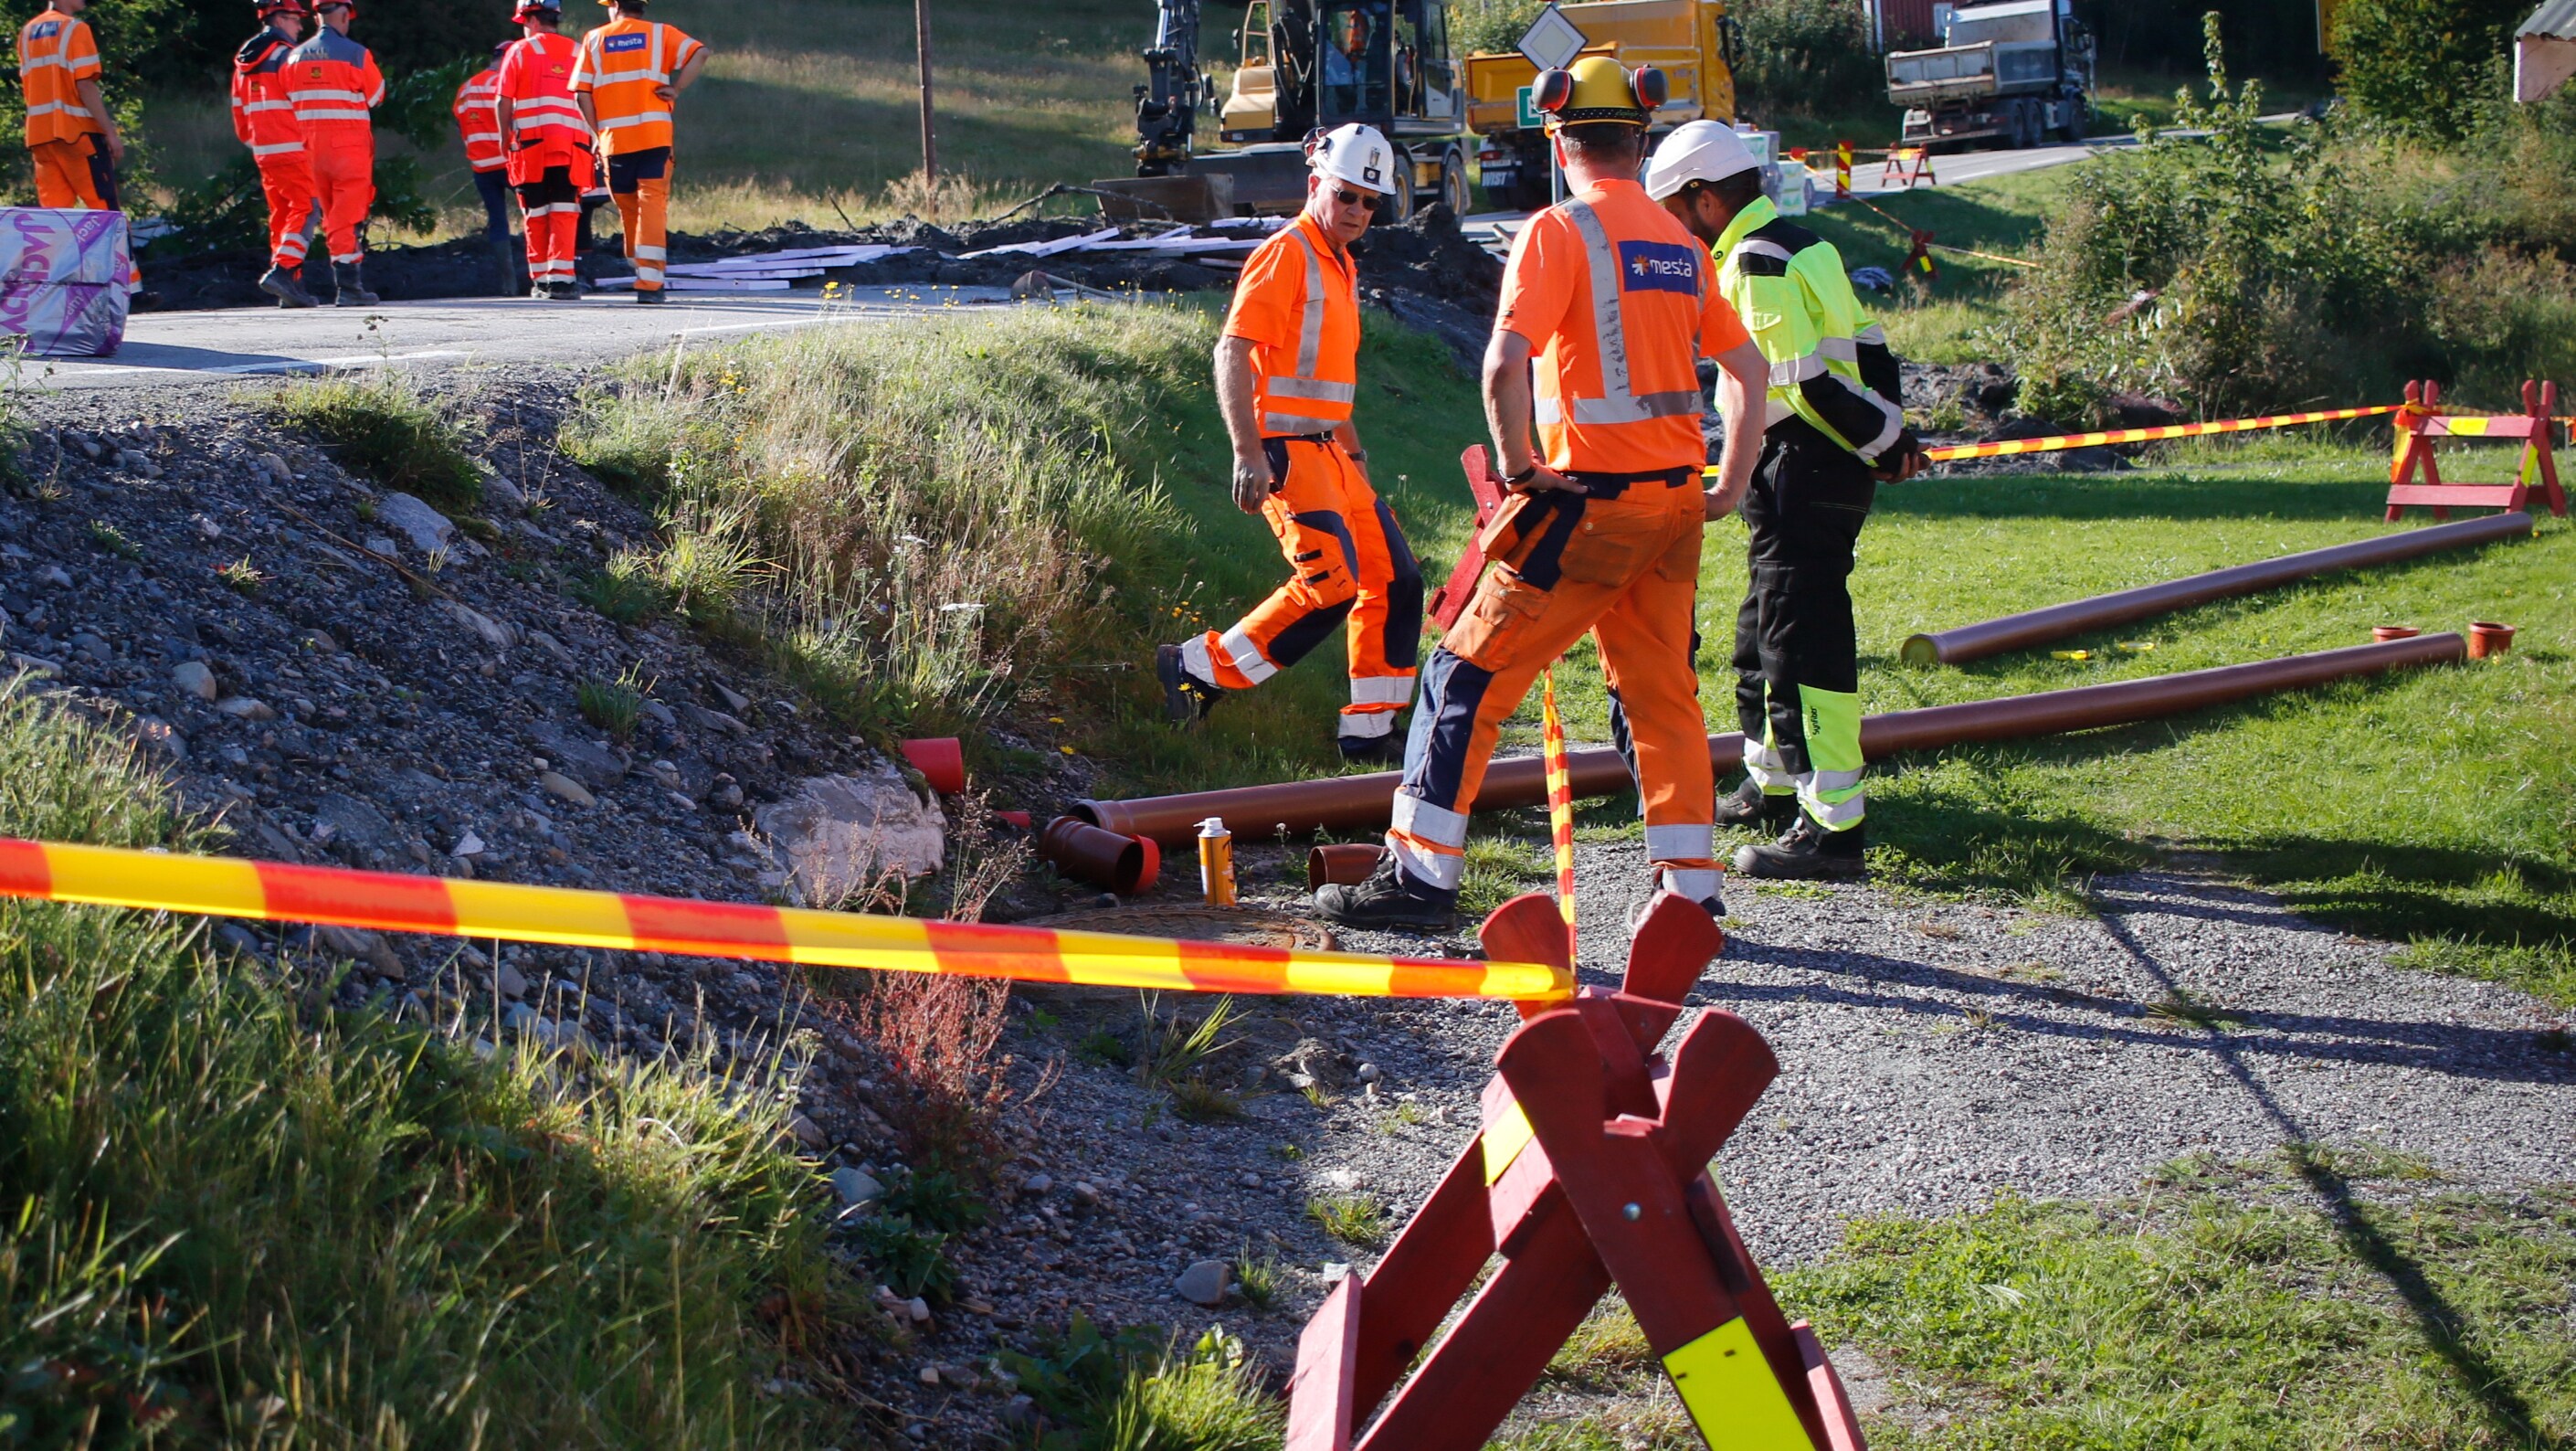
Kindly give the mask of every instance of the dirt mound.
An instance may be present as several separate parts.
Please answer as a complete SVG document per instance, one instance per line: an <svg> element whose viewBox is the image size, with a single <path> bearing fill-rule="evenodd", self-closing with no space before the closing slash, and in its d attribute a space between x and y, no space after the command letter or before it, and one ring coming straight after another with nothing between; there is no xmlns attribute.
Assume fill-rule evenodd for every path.
<svg viewBox="0 0 2576 1451"><path fill-rule="evenodd" d="M1464 235L1455 217L1443 206L1434 203L1400 226L1373 227L1357 247L1363 282L1373 286L1410 291L1490 316L1497 300L1503 269L1501 262Z"/></svg>

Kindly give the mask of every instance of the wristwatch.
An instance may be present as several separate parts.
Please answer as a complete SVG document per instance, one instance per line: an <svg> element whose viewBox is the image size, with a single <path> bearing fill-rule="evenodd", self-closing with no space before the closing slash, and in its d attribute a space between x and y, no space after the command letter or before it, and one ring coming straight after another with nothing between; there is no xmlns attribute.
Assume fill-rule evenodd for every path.
<svg viewBox="0 0 2576 1451"><path fill-rule="evenodd" d="M1543 464L1534 459L1529 466L1505 479L1505 485L1515 487L1527 481L1539 471Z"/></svg>
<svg viewBox="0 0 2576 1451"><path fill-rule="evenodd" d="M1346 457L1355 462L1366 462L1369 454L1365 448L1350 448L1345 450Z"/></svg>

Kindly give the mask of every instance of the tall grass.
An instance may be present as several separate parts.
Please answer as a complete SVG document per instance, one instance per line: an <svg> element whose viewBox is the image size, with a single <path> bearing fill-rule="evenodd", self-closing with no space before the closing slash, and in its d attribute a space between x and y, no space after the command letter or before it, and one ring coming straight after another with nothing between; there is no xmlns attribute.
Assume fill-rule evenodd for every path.
<svg viewBox="0 0 2576 1451"><path fill-rule="evenodd" d="M754 1398L753 1383L814 1344L845 1293L805 1204L813 1175L779 1147L783 1109L732 1093L704 1061L580 1072L570 1060L505 1049L487 1063L431 1027L324 1009L254 960L218 959L192 924L128 912L0 903L0 1355L10 1369L0 1439L14 1445L214 1444L281 1447L736 1446L831 1432L812 1400ZM0 702L0 833L188 851L210 840L121 743L56 708L19 697Z"/></svg>
<svg viewBox="0 0 2576 1451"><path fill-rule="evenodd" d="M820 328L722 351L642 361L590 402L568 431L574 458L657 499L669 530L662 558L760 556L776 571L735 585L721 602L749 614L824 696L887 723L974 719L1009 698L1014 683L1072 648L1122 640L1114 574L1155 579L1155 564L1175 560L1185 527L1146 461L1142 436L1169 396L1196 385L1213 338L1213 322L1199 309L1139 305L1012 314L902 328ZM666 562L664 584L678 593L685 572Z"/></svg>

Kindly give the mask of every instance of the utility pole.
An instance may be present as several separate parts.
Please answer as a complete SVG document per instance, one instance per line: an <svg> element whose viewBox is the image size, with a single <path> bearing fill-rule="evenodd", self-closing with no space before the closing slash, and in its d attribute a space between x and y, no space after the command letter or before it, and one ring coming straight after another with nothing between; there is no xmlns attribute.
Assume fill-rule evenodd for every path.
<svg viewBox="0 0 2576 1451"><path fill-rule="evenodd" d="M925 186L935 189L938 171L934 126L932 55L928 0L914 0L919 65L920 113L922 164Z"/></svg>

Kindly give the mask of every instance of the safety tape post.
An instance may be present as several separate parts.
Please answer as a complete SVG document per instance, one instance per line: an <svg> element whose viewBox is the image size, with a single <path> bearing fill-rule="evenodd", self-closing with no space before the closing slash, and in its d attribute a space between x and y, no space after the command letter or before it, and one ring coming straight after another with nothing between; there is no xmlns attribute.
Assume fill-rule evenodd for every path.
<svg viewBox="0 0 2576 1451"><path fill-rule="evenodd" d="M937 973L1048 983L1156 990L1555 1002L1571 996L1571 973L1548 964L1400 958L847 913L420 876L0 838L0 896L215 916L870 971Z"/></svg>
<svg viewBox="0 0 2576 1451"><path fill-rule="evenodd" d="M1560 911L1566 929L1569 961L1576 953L1576 915L1573 801L1567 743L1555 692L1552 663L1543 673L1543 754Z"/></svg>
<svg viewBox="0 0 2576 1451"><path fill-rule="evenodd" d="M2373 417L2397 412L2402 405L2378 405L2364 407L2121 430L2104 431L1932 448L1923 452L1932 463L2065 450L2108 445L2166 440ZM1714 478L1719 470L1713 465L1703 470L1706 475Z"/></svg>

